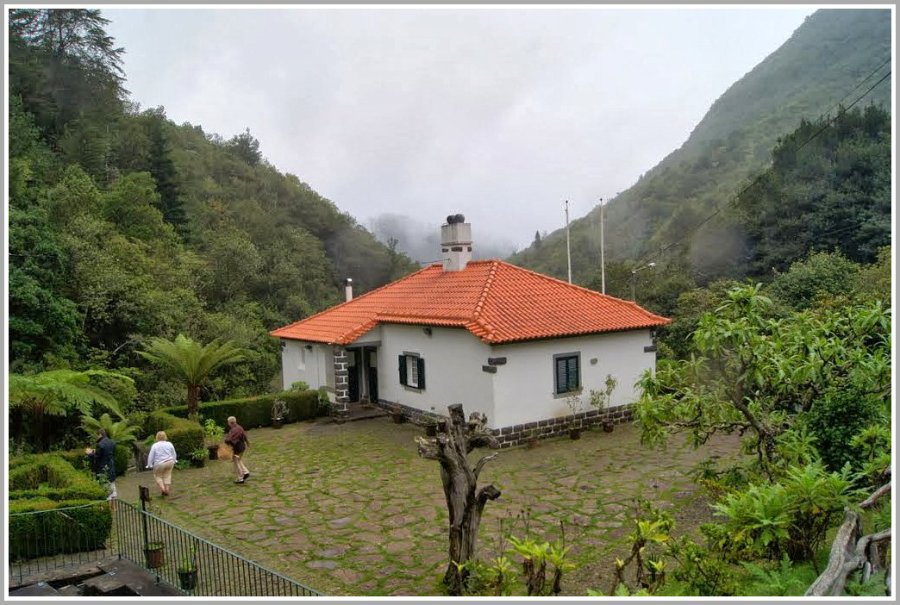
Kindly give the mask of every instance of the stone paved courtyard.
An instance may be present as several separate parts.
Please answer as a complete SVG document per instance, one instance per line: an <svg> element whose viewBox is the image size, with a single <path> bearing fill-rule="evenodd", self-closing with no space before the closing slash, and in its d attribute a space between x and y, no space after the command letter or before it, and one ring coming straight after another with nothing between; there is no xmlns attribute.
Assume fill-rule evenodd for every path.
<svg viewBox="0 0 900 605"><path fill-rule="evenodd" d="M166 519L328 595L442 595L439 583L447 564L447 515L437 462L418 458L414 439L423 429L411 424L394 424L384 417L338 425L322 421L286 425L281 429L262 428L249 431L251 448L245 459L252 475L244 485L234 485L230 461L208 461L204 468L174 471L172 498L161 500L150 472L130 473L118 480L119 498L137 502L139 484L151 486L152 510ZM615 556L625 554L632 499L641 495L673 509L679 534L712 517L686 471L711 454L730 456L736 451L736 438L715 438L703 450L693 451L676 439L663 451L641 447L637 429L621 424L611 434L597 430L584 433L580 440L560 439L542 441L538 447L503 450L484 469L478 486L494 482L503 495L486 506L478 547L483 558L497 557L500 522L518 537L524 537L523 513L531 532L551 541L559 537L561 520L576 568L562 584L565 594L585 595L587 588L607 590ZM471 456L474 461L489 451L476 449Z"/></svg>

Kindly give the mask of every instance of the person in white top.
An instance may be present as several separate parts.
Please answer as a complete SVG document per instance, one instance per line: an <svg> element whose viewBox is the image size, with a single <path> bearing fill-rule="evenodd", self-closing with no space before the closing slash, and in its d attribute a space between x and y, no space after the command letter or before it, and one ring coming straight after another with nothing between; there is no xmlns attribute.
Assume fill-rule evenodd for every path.
<svg viewBox="0 0 900 605"><path fill-rule="evenodd" d="M154 478L161 491L161 496L169 496L171 493L171 485L172 471L177 460L176 452L174 447L167 439L167 434L163 431L159 431L156 435L156 441L151 448L148 456L147 467L153 469Z"/></svg>

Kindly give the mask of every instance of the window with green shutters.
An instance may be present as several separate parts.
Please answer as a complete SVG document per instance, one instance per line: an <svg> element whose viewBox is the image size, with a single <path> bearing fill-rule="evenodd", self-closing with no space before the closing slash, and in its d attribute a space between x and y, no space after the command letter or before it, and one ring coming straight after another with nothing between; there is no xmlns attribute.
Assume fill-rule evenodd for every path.
<svg viewBox="0 0 900 605"><path fill-rule="evenodd" d="M581 386L580 381L580 355L577 353L568 353L554 356L555 374L555 394L563 394L580 390Z"/></svg>
<svg viewBox="0 0 900 605"><path fill-rule="evenodd" d="M401 384L408 387L421 390L425 390L425 364L424 359L417 355L406 353L399 356L399 379Z"/></svg>

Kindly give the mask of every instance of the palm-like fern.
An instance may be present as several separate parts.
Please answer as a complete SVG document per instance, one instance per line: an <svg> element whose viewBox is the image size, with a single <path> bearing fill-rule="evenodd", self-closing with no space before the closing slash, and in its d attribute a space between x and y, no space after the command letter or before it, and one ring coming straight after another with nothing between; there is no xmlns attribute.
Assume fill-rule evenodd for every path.
<svg viewBox="0 0 900 605"><path fill-rule="evenodd" d="M190 417L196 417L198 413L199 389L203 382L219 367L246 359L246 351L231 341L220 342L217 338L204 346L183 335L179 334L174 341L157 337L151 338L139 354L150 361L168 370L187 385L187 406Z"/></svg>
<svg viewBox="0 0 900 605"><path fill-rule="evenodd" d="M96 435L101 429L105 430L108 437L117 443L124 443L134 441L137 437L138 426L130 425L127 420L113 421L108 413L103 413L99 419L87 415L82 418L82 428L91 436Z"/></svg>
<svg viewBox="0 0 900 605"><path fill-rule="evenodd" d="M117 401L112 394L91 382L92 378L110 379L117 382L133 384L133 380L129 377L118 373L104 370L76 371L65 369L41 372L31 375L11 374L9 378L9 399L11 408L21 408L30 413L41 415L66 416L73 408L83 414L91 414L93 404L98 404L108 409L121 418L122 414Z"/></svg>
<svg viewBox="0 0 900 605"><path fill-rule="evenodd" d="M66 416L73 411L87 415L91 413L95 404L109 410L119 418L123 417L117 399L109 392L91 380L98 379L123 386L133 386L133 380L129 377L115 372L104 370L77 371L65 369L59 369L29 375L21 374L9 374L9 394L10 410L19 410L33 422L39 440L35 444L40 452L48 447L46 431L46 417L51 416Z"/></svg>

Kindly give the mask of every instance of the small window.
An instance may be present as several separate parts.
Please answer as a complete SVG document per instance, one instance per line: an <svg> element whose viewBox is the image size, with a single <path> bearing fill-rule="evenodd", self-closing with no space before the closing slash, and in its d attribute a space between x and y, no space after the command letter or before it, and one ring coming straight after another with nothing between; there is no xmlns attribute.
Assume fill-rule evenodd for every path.
<svg viewBox="0 0 900 605"><path fill-rule="evenodd" d="M580 390L581 386L580 381L580 355L577 353L554 355L555 377L555 394L563 394Z"/></svg>
<svg viewBox="0 0 900 605"><path fill-rule="evenodd" d="M425 368L424 359L415 354L404 354L399 356L399 378L402 385L421 390L425 389Z"/></svg>

